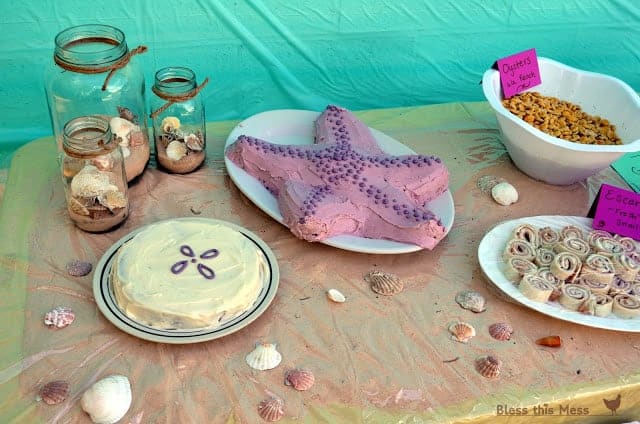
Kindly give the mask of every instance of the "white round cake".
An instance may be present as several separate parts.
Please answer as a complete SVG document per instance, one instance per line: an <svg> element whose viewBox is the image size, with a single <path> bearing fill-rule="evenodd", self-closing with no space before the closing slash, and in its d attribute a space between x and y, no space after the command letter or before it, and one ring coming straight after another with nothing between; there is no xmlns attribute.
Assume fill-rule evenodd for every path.
<svg viewBox="0 0 640 424"><path fill-rule="evenodd" d="M157 329L176 330L192 330L216 327L240 315L252 306L260 294L267 271L267 261L263 253L250 238L221 222L199 218L169 220L149 225L118 249L111 269L111 280L117 306L131 319Z"/></svg>

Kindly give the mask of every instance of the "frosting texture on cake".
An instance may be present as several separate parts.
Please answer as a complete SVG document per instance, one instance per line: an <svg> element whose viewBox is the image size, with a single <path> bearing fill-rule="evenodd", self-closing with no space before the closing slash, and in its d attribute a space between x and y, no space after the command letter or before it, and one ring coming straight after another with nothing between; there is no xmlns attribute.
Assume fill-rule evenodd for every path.
<svg viewBox="0 0 640 424"><path fill-rule="evenodd" d="M256 300L262 288L267 266L265 257L252 240L236 230L218 222L199 219L180 219L164 221L148 226L123 245L116 254L111 272L111 279L116 301L121 310L131 318L154 328L187 330L216 327L248 310Z"/></svg>
<svg viewBox="0 0 640 424"><path fill-rule="evenodd" d="M257 179L277 198L284 222L297 237L310 241L317 241L343 234L411 243L431 250L444 236L446 231L439 218L423 205L447 191L449 179L448 170L438 157L423 155L391 155L384 152L368 128L347 110L336 106L328 106L315 121L315 143L311 145L279 145L242 134L226 151L226 156L238 166Z"/></svg>

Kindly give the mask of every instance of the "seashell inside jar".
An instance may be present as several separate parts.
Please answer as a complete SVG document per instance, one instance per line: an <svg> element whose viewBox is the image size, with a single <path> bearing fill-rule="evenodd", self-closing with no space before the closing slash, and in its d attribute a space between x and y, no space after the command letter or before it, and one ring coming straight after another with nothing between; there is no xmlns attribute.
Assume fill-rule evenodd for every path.
<svg viewBox="0 0 640 424"><path fill-rule="evenodd" d="M95 116L82 116L69 121L64 128L62 173L69 215L76 226L88 232L101 232L109 230L125 220L129 212L129 205L124 160L121 149L112 135L109 123L106 119ZM68 164L74 164L72 169Z"/></svg>
<svg viewBox="0 0 640 424"><path fill-rule="evenodd" d="M180 67L167 67L156 72L154 85L152 90L156 97L151 98L153 126L157 160L160 166L169 172L181 174L192 172L198 168L205 160L205 153L206 131L204 105L198 94L208 80L204 81L202 85L197 86L195 73L191 69Z"/></svg>
<svg viewBox="0 0 640 424"><path fill-rule="evenodd" d="M121 149L124 160L126 177L128 182L133 180L144 172L150 157L150 146L147 133L146 128L138 124L138 117L132 113L129 109L119 106L118 109L119 116L110 118L110 126L116 140Z"/></svg>

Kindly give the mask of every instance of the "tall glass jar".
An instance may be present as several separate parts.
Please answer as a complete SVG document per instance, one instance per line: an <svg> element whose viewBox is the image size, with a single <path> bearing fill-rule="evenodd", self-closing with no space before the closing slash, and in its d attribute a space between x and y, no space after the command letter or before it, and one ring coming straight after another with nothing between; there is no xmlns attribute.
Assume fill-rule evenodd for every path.
<svg viewBox="0 0 640 424"><path fill-rule="evenodd" d="M145 107L145 87L143 71L136 61L135 55L146 51L146 47L142 46L129 50L124 33L120 30L109 25L89 24L69 28L62 31L55 37L54 61L47 71L45 85L53 129L60 149L62 147L63 129L66 123L77 117L91 115L100 116L110 121L111 129L122 149L122 153L125 158L126 175L129 181L142 173L146 167L150 154Z"/></svg>
<svg viewBox="0 0 640 424"><path fill-rule="evenodd" d="M191 69L183 67L168 67L156 71L154 85L152 89L154 94L150 102L157 162L166 170L173 173L188 173L199 167L205 159L206 143L206 133L205 110L199 91L207 84L208 78L198 87L195 74Z"/></svg>
<svg viewBox="0 0 640 424"><path fill-rule="evenodd" d="M89 232L101 232L111 229L126 219L129 211L128 191L124 160L121 149L111 131L109 122L106 118L95 116L83 116L72 119L63 128L63 138L61 168L69 216L77 227Z"/></svg>

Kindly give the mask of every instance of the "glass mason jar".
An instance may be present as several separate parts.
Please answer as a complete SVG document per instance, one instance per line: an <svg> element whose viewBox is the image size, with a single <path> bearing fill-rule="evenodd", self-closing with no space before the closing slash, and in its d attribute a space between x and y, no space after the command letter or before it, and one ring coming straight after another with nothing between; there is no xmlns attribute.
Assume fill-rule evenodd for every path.
<svg viewBox="0 0 640 424"><path fill-rule="evenodd" d="M81 116L71 120L63 128L63 138L61 168L69 216L77 227L89 232L101 232L111 229L126 219L129 211L128 188L122 151L111 131L109 122L106 118L95 116Z"/></svg>
<svg viewBox="0 0 640 424"><path fill-rule="evenodd" d="M208 78L198 87L195 73L190 69L183 67L167 67L156 72L154 85L152 89L154 95L150 100L157 162L166 170L173 173L188 173L199 167L205 159L206 135L205 108L199 93L202 88L207 84Z"/></svg>
<svg viewBox="0 0 640 424"><path fill-rule="evenodd" d="M45 85L54 134L61 150L64 124L80 116L94 115L103 117L110 122L111 129L121 147L125 162L127 181L131 180L143 172L149 160L150 152L145 107L145 87L143 71L136 61L135 55L146 51L146 47L142 46L130 51L122 31L111 26L95 24L70 27L62 31L55 38L54 61L47 71Z"/></svg>

